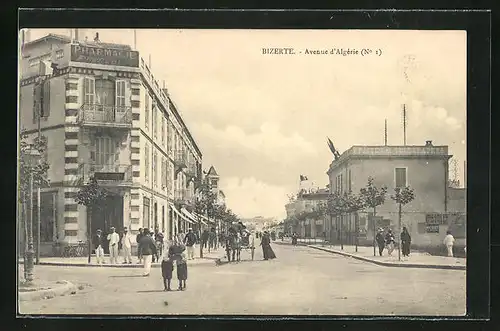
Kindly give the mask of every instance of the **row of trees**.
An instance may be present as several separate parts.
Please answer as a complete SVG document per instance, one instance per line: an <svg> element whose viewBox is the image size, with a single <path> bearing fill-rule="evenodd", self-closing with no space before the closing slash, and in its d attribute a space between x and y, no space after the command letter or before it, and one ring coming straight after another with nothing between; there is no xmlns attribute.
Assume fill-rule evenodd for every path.
<svg viewBox="0 0 500 331"><path fill-rule="evenodd" d="M366 187L360 189L359 193L347 192L341 193L337 192L333 192L329 195L326 203L321 203L315 207L312 211L306 211L293 216L286 220L296 227L300 221L307 219L319 219L324 216L337 217L342 217L349 214L368 209L372 211L374 219L373 226L374 234L376 230L375 219L377 208L385 203L388 192L387 186L376 187L373 177L369 177ZM414 190L409 187L394 188L394 193L390 195L391 199L398 204L398 223L401 230L401 219L403 206L413 201L415 197ZM374 255L376 244L374 238ZM356 223L356 230L359 228ZM356 242L356 251L357 249L357 240Z"/></svg>

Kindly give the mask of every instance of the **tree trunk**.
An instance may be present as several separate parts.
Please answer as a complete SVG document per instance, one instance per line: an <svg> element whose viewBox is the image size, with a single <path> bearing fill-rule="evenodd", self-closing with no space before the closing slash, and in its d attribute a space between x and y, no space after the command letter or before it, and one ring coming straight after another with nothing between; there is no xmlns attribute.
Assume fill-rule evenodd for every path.
<svg viewBox="0 0 500 331"><path fill-rule="evenodd" d="M376 207L373 207L373 241L373 250L374 258L376 255L376 223L375 225L376 219Z"/></svg>
<svg viewBox="0 0 500 331"><path fill-rule="evenodd" d="M201 228L201 219L199 219L199 223L197 224L199 224L200 240L200 258L203 258L203 242Z"/></svg>
<svg viewBox="0 0 500 331"><path fill-rule="evenodd" d="M341 250L343 250L343 216L341 213L340 218L340 242Z"/></svg>
<svg viewBox="0 0 500 331"><path fill-rule="evenodd" d="M401 232L401 221L402 211L402 207L401 203L399 203L398 220L398 231L399 231L397 235L399 239L398 240L398 259L400 262L401 258L401 240L400 236Z"/></svg>
<svg viewBox="0 0 500 331"><path fill-rule="evenodd" d="M359 219L357 211L354 216L355 218L355 252L358 252L359 240Z"/></svg>

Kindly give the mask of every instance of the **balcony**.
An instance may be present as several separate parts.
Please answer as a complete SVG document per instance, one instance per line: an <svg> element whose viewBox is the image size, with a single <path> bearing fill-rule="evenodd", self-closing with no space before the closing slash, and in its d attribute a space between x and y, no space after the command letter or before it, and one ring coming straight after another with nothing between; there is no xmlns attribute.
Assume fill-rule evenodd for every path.
<svg viewBox="0 0 500 331"><path fill-rule="evenodd" d="M83 104L79 111L78 122L84 126L93 126L119 128L131 128L132 124L132 112L131 107L125 106L111 106L95 104Z"/></svg>
<svg viewBox="0 0 500 331"><path fill-rule="evenodd" d="M193 202L194 198L194 194L188 189L180 189L174 191L174 199L178 205L191 205Z"/></svg>
<svg viewBox="0 0 500 331"><path fill-rule="evenodd" d="M193 163L189 163L185 169L184 168L184 172L188 178L189 179L197 178L196 177L197 172L196 169L196 165Z"/></svg>
<svg viewBox="0 0 500 331"><path fill-rule="evenodd" d="M88 182L91 177L96 178L100 184L105 185L110 185L114 186L119 185L132 185L132 166L130 165L117 164L111 165L84 164L80 164L79 169L79 173L81 181L84 184Z"/></svg>

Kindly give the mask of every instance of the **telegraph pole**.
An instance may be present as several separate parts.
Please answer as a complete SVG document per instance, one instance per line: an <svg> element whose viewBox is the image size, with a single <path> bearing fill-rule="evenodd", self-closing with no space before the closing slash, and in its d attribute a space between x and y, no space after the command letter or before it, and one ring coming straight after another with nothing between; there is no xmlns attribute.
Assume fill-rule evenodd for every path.
<svg viewBox="0 0 500 331"><path fill-rule="evenodd" d="M403 104L403 110L402 114L403 118L403 134L404 136L403 138L404 144L402 145L406 146L406 135L407 117L406 106L407 105Z"/></svg>

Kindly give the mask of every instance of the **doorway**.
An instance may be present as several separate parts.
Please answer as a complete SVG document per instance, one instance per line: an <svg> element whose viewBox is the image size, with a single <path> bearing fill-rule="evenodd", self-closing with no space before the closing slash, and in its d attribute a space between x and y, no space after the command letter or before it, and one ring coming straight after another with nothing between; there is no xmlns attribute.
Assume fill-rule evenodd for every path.
<svg viewBox="0 0 500 331"><path fill-rule="evenodd" d="M105 239L110 231L110 227L115 227L117 232L119 232L123 226L123 196L116 194L112 194L107 196L99 209L95 208L91 209L90 213L91 219L91 233L93 237L98 229L102 230L102 235L103 233ZM107 255L110 251L106 242L103 248Z"/></svg>

